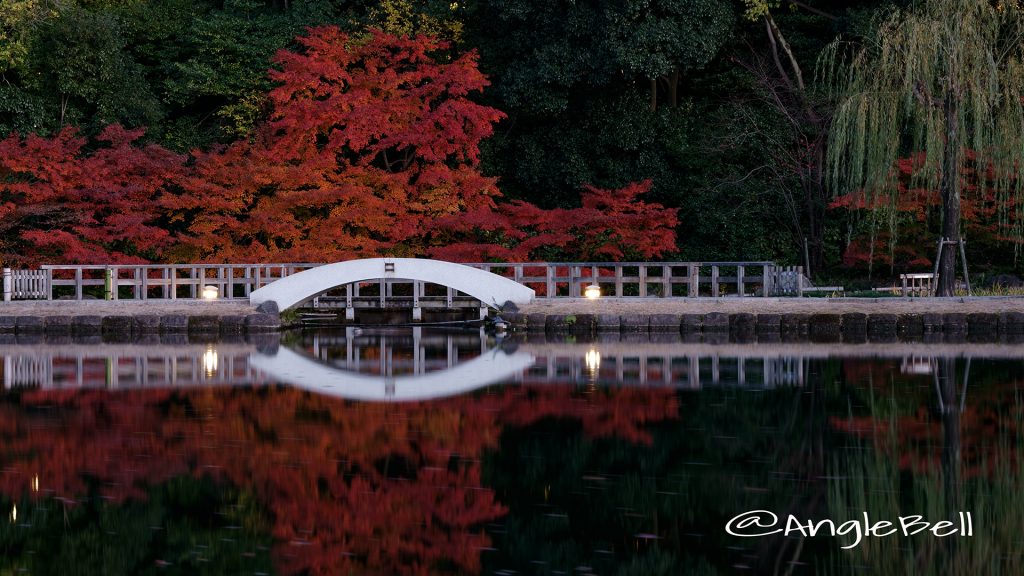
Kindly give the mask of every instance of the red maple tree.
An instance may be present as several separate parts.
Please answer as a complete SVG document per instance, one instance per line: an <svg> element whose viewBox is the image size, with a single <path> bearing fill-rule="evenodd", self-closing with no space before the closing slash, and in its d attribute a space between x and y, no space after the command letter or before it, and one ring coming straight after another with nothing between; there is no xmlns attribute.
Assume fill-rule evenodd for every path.
<svg viewBox="0 0 1024 576"><path fill-rule="evenodd" d="M0 233L0 251L19 264L76 262L211 261L328 261L385 255L438 257L456 261L487 260L652 258L675 248L676 210L640 200L651 183L633 183L617 191L586 187L580 208L546 210L522 201L501 203L496 180L479 171L479 145L504 114L469 99L488 85L472 51L445 63L433 57L445 44L429 37L401 38L373 30L366 36L350 36L328 25L311 29L297 40L299 51L279 51L271 78L279 85L269 93L270 115L251 137L208 151L193 151L191 162L156 145L139 145L142 131L110 126L97 138L102 147L89 152L86 141L69 128L50 138L12 136L0 142Z"/></svg>
<svg viewBox="0 0 1024 576"><path fill-rule="evenodd" d="M544 210L523 200L487 206L439 221L434 241L441 244L428 250L431 256L447 260L464 261L483 258L502 261L524 261L538 258L567 261L616 261L629 258L650 259L675 248L676 209L641 201L639 197L650 190L651 182L646 181L610 191L586 185L581 208Z"/></svg>
<svg viewBox="0 0 1024 576"><path fill-rule="evenodd" d="M554 251L564 258L619 259L628 254L649 258L675 248L676 210L642 202L638 197L651 187L649 182L631 184L617 191L587 187L579 209L544 210L523 201L501 203L496 181L479 172L479 144L504 115L500 111L474 103L469 97L488 85L471 51L450 62L438 62L430 55L445 45L429 37L399 38L374 30L365 38L350 37L335 27L318 27L298 39L301 52L279 51L276 60L281 69L270 74L280 85L269 94L274 113L251 140L236 142L225 149L197 154L195 166L174 209L196 214L190 223L192 258L223 261L264 260L320 261L384 255L438 257L456 261L491 259L524 260Z"/></svg>
<svg viewBox="0 0 1024 576"><path fill-rule="evenodd" d="M12 134L0 142L0 255L5 262L28 265L45 261L78 263L91 262L127 263L144 261L172 243L172 236L160 223L161 211L154 200L163 196L169 185L180 176L183 158L157 145L136 145L143 130L127 130L118 125L110 125L97 138L98 148L88 150L85 138L79 137L74 129L66 128L50 138Z"/></svg>
<svg viewBox="0 0 1024 576"><path fill-rule="evenodd" d="M872 266L881 265L904 271L915 272L931 269L935 254L941 208L940 192L917 186L913 175L924 166L925 158L921 153L900 159L895 168L897 201L894 205L893 217L897 227L895 237L888 224L880 223L870 230L853 235L843 252L843 266L866 269ZM971 165L961 170L961 202L963 233L972 243L984 246L977 253L982 254L1021 243L1020 236L1012 227L1021 220L1016 216L1022 208L1018 200L1008 199L1000 200L994 186L995 177L990 167ZM868 202L865 193L861 191L837 197L828 207L833 210L845 211L856 218L862 218L863 214L888 209L886 200L880 197L872 203ZM973 151L966 151L966 157L973 162L977 156Z"/></svg>
<svg viewBox="0 0 1024 576"><path fill-rule="evenodd" d="M349 36L333 26L310 28L307 35L297 38L301 51L280 51L274 60L281 69L270 73L279 85L268 94L274 112L251 139L237 142L225 149L197 154L195 170L186 181L177 208L200 211L190 226L198 258L218 260L258 260L270 258L303 261L422 253L421 238L438 218L493 205L493 198L499 194L493 178L484 177L478 170L480 140L490 135L502 112L473 102L467 97L488 85L471 51L449 62L438 62L430 55L443 45L428 37L398 38L373 30L368 37Z"/></svg>

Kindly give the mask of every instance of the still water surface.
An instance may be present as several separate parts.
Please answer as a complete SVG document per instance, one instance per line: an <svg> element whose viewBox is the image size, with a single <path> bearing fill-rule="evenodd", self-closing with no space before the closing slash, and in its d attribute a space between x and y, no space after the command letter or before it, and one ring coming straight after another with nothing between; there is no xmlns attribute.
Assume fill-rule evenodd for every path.
<svg viewBox="0 0 1024 576"><path fill-rule="evenodd" d="M1024 348L1018 345L934 344L855 345L684 343L677 339L585 342L496 339L478 332L414 330L312 331L252 342L209 342L16 344L0 349L0 574L959 574L1023 574L1024 497L1020 451L1024 397ZM888 534L877 522L899 524L902 516L913 530L948 520L933 531ZM743 530L729 519L758 509L779 517L770 528L765 512ZM821 527L813 538L798 527L810 521Z"/></svg>

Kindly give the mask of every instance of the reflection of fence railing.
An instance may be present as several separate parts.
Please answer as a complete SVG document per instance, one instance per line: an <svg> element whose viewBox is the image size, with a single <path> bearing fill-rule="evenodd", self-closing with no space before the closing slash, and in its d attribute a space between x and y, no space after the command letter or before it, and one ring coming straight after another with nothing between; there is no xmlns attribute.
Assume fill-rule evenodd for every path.
<svg viewBox="0 0 1024 576"><path fill-rule="evenodd" d="M588 285L597 283L606 297L654 297L801 296L805 288L801 267L779 267L770 261L753 262L596 262L472 263L467 265L507 277L534 289L540 298L582 297ZM203 298L204 289L222 299L245 299L254 291L276 280L321 265L316 263L276 263L269 264L52 265L44 265L38 270L4 270L4 300L39 299L155 299L166 300ZM391 290L390 285L411 282L396 279L365 282L347 288L349 294L359 295L359 286L383 285L380 296ZM445 302L450 305L454 295L449 291ZM417 285L415 295L425 290Z"/></svg>
<svg viewBox="0 0 1024 576"><path fill-rule="evenodd" d="M43 389L84 388L148 388L187 387L207 385L248 385L262 382L261 376L250 368L249 359L253 346L189 345L170 348L122 345L64 345L58 346L36 345L29 351L3 351L1 380L4 388L39 388Z"/></svg>
<svg viewBox="0 0 1024 576"><path fill-rule="evenodd" d="M782 344L763 345L668 342L515 342L495 350L496 341L481 331L425 331L419 328L367 332L350 326L343 332L309 333L292 348L261 352L255 345L242 343L141 345L123 344L44 344L16 345L0 349L0 380L5 388L145 388L241 385L268 383L291 384L315 391L345 396L349 384L378 390L385 398L389 386L401 396L416 393L424 397L463 393L485 383L512 382L539 384L650 386L693 390L718 387L756 389L805 386L811 363L834 358L890 359L895 361L903 373L913 375L935 374L936 358L969 358L980 354L992 358L1019 359L1019 347L972 344L942 345L900 343L883 346ZM299 368L315 370L302 377ZM498 366L511 371L495 375ZM263 374L262 367L279 369Z"/></svg>
<svg viewBox="0 0 1024 576"><path fill-rule="evenodd" d="M770 388L803 385L805 380L805 359L798 357L732 357L713 355L708 356L677 354L642 353L624 354L595 354L571 357L555 354L545 355L541 352L533 366L522 375L521 381L532 383L577 384L589 381L608 385L665 386L693 390L709 387Z"/></svg>

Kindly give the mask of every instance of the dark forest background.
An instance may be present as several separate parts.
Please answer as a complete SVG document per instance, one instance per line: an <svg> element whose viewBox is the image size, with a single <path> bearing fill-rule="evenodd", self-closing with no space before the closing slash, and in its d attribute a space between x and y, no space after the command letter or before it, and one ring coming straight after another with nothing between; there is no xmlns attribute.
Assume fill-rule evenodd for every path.
<svg viewBox="0 0 1024 576"><path fill-rule="evenodd" d="M334 24L355 35L375 27L394 35L430 34L448 42L440 61L474 49L492 85L470 97L507 115L482 144L481 172L497 178L502 195L548 208L573 208L585 184L612 190L649 179L653 185L645 200L679 209L676 260L771 260L808 265L817 279L888 278L900 272L929 270L938 231L938 214L908 206L898 241L872 225L855 203L832 197L821 171L831 106L815 70L821 51L839 36L858 42L871 38L881 18L907 3L872 0L552 0L543 2L527 0L0 0L0 133L51 135L69 125L92 137L111 123L147 128L144 139L183 154L247 138L268 112L266 96L273 85L267 74L276 51L290 48L309 25ZM972 272L1021 272L1014 243L1000 240L995 226L984 222L966 230Z"/></svg>

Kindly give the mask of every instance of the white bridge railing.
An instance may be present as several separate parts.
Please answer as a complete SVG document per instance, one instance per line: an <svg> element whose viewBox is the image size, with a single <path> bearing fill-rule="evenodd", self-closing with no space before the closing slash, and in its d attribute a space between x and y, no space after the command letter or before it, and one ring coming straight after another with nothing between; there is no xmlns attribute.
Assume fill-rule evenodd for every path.
<svg viewBox="0 0 1024 576"><path fill-rule="evenodd" d="M596 262L472 263L467 265L510 278L535 290L539 298L582 297L586 286L597 282L606 297L645 297L802 296L805 288L801 266L784 267L765 262ZM168 300L203 298L204 289L214 288L217 299L247 299L252 292L276 280L322 265L315 263L277 263L273 264L159 264L137 265L43 265L37 270L3 270L3 300L95 299ZM404 292L394 286L410 284L417 295L427 296L421 282L383 279L359 283L347 288L347 294L360 295L369 298L400 297ZM445 297L449 306L453 296L450 291Z"/></svg>

